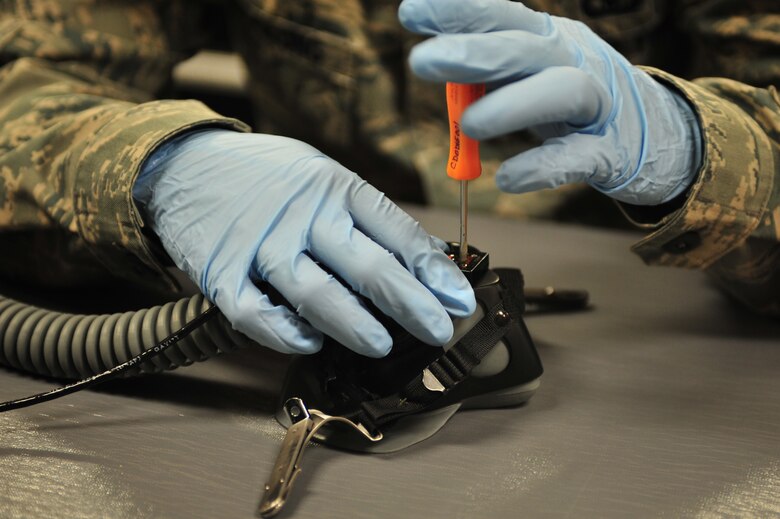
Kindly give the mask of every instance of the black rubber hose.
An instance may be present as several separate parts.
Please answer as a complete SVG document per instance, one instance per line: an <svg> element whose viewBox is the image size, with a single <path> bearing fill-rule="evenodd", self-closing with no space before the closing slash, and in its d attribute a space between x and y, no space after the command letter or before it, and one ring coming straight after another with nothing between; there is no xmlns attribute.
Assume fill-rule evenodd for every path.
<svg viewBox="0 0 780 519"><path fill-rule="evenodd" d="M158 343L209 308L210 304L201 294L147 309L114 314L92 315L62 313L23 303L0 295L0 364L42 376L70 379L81 379L95 375L126 361ZM160 355L136 367L128 374L154 373L205 360L218 354L255 344L250 339L235 331L223 315L219 314Z"/></svg>

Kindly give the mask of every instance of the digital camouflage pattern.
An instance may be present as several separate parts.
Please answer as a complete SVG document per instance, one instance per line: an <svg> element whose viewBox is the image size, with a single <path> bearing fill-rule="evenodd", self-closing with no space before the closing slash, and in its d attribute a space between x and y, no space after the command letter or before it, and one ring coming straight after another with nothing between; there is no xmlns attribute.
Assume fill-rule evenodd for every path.
<svg viewBox="0 0 780 519"><path fill-rule="evenodd" d="M28 280L35 279L50 285L76 284L113 274L145 283L168 281L155 253L155 242L145 237L129 189L145 157L160 143L178 133L203 125L249 130L243 123L223 118L196 101L154 101L152 93L167 81L174 58L155 5L139 2L75 1L25 1L0 3L0 203L0 271Z"/></svg>
<svg viewBox="0 0 780 519"><path fill-rule="evenodd" d="M2 272L33 272L44 257L67 258L48 281L79 281L107 270L131 279L160 280L162 273L154 240L144 234L129 189L144 158L161 142L175 134L200 125L220 125L246 131L240 122L221 117L194 101L151 101L168 81L171 66L207 41L209 22L201 17L202 9L228 3L159 1L67 0L0 0L0 247L13 246L21 254L0 259ZM780 84L780 5L774 0L532 0L527 6L584 21L634 62L649 66L647 71L688 99L700 118L706 145L702 171L684 207L647 226L650 234L633 248L647 263L699 268L710 272L727 290L759 311L780 313L780 182L780 101L773 85ZM430 204L455 206L458 187L443 172L448 143L443 87L418 81L405 67L405 55L420 38L403 31L396 18L398 0L235 0L228 6L230 35L249 66L258 131L278 132L312 142L397 199L418 200L422 191ZM498 192L492 179L500 161L534 144L522 134L483 145L485 175L472 185L471 206L514 216L558 216L566 205L589 196L589 203L604 203L605 198L577 186L520 196ZM625 209L638 221L652 219L640 209ZM705 74L722 78L687 81Z"/></svg>

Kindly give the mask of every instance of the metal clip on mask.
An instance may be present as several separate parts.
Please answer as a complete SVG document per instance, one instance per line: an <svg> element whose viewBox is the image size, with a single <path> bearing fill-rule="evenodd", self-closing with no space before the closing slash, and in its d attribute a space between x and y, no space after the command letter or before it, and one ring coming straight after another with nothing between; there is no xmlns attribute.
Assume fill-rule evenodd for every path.
<svg viewBox="0 0 780 519"><path fill-rule="evenodd" d="M458 262L473 286L478 303L477 311L469 318L456 320L454 338L442 348L432 347L419 341L391 320L376 312L393 337L395 346L387 357L378 360L361 356L329 339L316 355L296 357L291 364L282 392L277 418L288 430L287 447L293 439L299 449L292 458L286 448L282 450L260 507L260 514L267 517L278 513L293 481L299 470L300 455L309 439L337 448L359 452L386 453L400 450L431 437L460 409L518 406L529 400L538 388L543 368L535 347L522 318L524 303L522 274L516 269L488 269L488 254L469 246L468 262ZM289 412L291 407L322 418L303 437L298 432L300 420ZM280 489L276 475L282 473L294 475L285 479ZM340 417L323 428L322 417ZM451 251L458 251L458 243L449 243Z"/></svg>

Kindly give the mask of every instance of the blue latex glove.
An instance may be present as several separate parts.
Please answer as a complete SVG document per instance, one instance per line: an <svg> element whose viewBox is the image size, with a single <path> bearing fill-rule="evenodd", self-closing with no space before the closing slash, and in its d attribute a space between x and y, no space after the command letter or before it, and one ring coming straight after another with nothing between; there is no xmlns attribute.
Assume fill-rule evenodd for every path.
<svg viewBox="0 0 780 519"><path fill-rule="evenodd" d="M223 312L236 329L264 345L282 352L314 353L322 346L322 331L358 353L376 357L389 353L393 342L387 331L367 310L354 291L364 296L425 343L444 344L453 336L450 314L459 317L470 315L476 306L473 290L459 270L418 223L362 179L307 144L279 136L240 133L224 130L209 130L186 135L160 148L147 161L133 189L134 200L178 267L185 271ZM252 281L267 280L298 310L273 305ZM315 259L342 278L354 292L319 267Z"/></svg>
<svg viewBox="0 0 780 519"><path fill-rule="evenodd" d="M582 23L534 11L519 3L502 0L403 0L399 10L400 23L413 32L436 36L414 47L409 60L412 70L423 79L467 83L485 82L492 91L462 114L462 131L476 139L485 139L528 128L545 139L543 145L510 158L497 170L496 181L500 189L519 193L584 181L617 200L639 205L653 205L668 201L684 191L695 178L701 159L701 137L697 120L688 104L629 62Z"/></svg>

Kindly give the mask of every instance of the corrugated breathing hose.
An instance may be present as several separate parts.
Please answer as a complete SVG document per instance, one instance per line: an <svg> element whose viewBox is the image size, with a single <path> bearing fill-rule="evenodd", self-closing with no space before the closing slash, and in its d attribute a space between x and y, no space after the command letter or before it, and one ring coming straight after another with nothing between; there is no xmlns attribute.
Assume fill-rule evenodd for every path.
<svg viewBox="0 0 780 519"><path fill-rule="evenodd" d="M201 294L150 308L113 314L93 315L62 313L23 303L0 295L0 364L42 376L72 379L83 379L106 371L129 360L154 346L205 312L211 305ZM219 312L215 317L192 331L162 353L122 373L126 375L158 372L205 360L220 353L255 344L249 339L235 331L223 315Z"/></svg>

